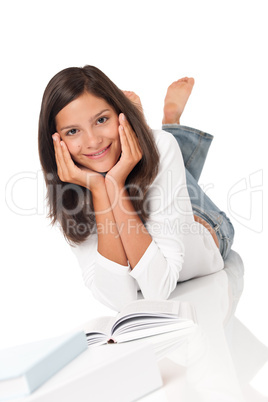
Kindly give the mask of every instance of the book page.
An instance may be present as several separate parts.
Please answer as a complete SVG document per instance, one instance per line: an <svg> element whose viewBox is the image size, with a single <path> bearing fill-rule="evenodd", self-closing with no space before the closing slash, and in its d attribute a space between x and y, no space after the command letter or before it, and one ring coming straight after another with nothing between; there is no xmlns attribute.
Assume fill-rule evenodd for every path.
<svg viewBox="0 0 268 402"><path fill-rule="evenodd" d="M171 320L171 322L166 323L158 325L144 326L140 326L137 328L129 330L129 327L125 332L122 326L122 331L115 331L115 341L120 342L125 342L131 340L139 339L147 337L153 337L160 334L175 332L177 333L177 337L179 338L179 334L181 330L195 326L192 322L188 320L176 321Z"/></svg>
<svg viewBox="0 0 268 402"><path fill-rule="evenodd" d="M109 323L111 319L112 318L107 316L105 317L98 317L92 320L91 320L85 324L84 324L83 328L85 333L88 334L93 333L104 334L107 336L109 336L109 329L107 333L107 331Z"/></svg>
<svg viewBox="0 0 268 402"><path fill-rule="evenodd" d="M181 318L182 317L186 319L192 319L193 321L193 322L197 323L196 311L195 310L191 304L187 302L181 302L179 314Z"/></svg>
<svg viewBox="0 0 268 402"><path fill-rule="evenodd" d="M191 305L186 302L168 300L162 301L152 301L143 299L131 303L127 306L115 317L99 317L90 321L84 326L84 330L87 336L88 344L104 343L116 333L116 338L118 337L124 341L131 338L135 339L146 336L151 336L157 333L167 332L184 328L194 324L195 319Z"/></svg>
<svg viewBox="0 0 268 402"><path fill-rule="evenodd" d="M139 316L144 314L151 313L158 315L179 315L181 301L174 301L168 300L160 301L138 300L132 303L131 303L122 310L116 317L116 321L123 317L126 317L130 315L135 315Z"/></svg>
<svg viewBox="0 0 268 402"><path fill-rule="evenodd" d="M164 318L157 316L152 317L142 316L134 317L128 318L124 320L123 319L116 322L113 327L113 332L117 331L116 334L119 334L129 332L139 331L142 329L166 326L176 323L180 323L180 324L184 321L190 321L188 320L182 319L178 317L168 317Z"/></svg>
<svg viewBox="0 0 268 402"><path fill-rule="evenodd" d="M154 331L167 332L171 330L171 324L176 325L176 328L193 325L195 321L191 309L190 304L186 302L174 301L157 301L139 300L132 303L125 308L116 316L116 320L110 332L121 338L123 333L129 333L128 337L138 337L137 332L142 333L144 337L146 333L150 336Z"/></svg>

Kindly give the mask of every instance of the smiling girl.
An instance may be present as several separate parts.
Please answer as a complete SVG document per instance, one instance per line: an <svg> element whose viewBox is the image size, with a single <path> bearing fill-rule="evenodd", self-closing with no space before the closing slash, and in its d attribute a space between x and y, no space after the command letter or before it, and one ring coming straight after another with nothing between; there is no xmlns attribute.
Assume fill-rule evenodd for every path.
<svg viewBox="0 0 268 402"><path fill-rule="evenodd" d="M167 299L179 281L208 274L222 269L232 244L234 232L229 220L202 191L197 182L201 173L212 138L209 134L180 125L180 118L195 81L187 78L174 82L168 89L164 107L163 127L166 131L149 129L145 121L139 99L134 93L122 92L99 70L91 65L83 68L68 68L58 73L49 83L44 93L39 120L39 152L48 191L48 201L52 223L59 222L65 235L78 259L85 283L99 300L114 309L119 310L126 304L137 298L137 291L141 290L145 298L156 299Z"/></svg>

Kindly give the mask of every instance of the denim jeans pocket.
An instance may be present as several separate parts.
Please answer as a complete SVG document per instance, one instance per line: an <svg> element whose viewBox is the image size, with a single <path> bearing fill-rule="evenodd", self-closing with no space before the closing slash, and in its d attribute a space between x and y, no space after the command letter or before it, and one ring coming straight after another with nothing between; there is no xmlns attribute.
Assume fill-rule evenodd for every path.
<svg viewBox="0 0 268 402"><path fill-rule="evenodd" d="M201 210L199 206L192 205L194 215L196 215L202 218L212 227L216 234L219 242L219 246L220 252L223 258L226 259L230 251L233 242L234 234L234 229L229 219L223 211L207 210L205 211Z"/></svg>

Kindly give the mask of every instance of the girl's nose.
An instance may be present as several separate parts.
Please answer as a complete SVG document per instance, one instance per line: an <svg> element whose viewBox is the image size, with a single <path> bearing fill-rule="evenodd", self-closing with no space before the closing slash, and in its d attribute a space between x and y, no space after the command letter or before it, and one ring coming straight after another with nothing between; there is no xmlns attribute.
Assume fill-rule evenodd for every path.
<svg viewBox="0 0 268 402"><path fill-rule="evenodd" d="M84 141L85 147L89 149L90 148L98 148L99 146L103 141L102 137L99 136L92 132L92 130L88 130L85 137Z"/></svg>

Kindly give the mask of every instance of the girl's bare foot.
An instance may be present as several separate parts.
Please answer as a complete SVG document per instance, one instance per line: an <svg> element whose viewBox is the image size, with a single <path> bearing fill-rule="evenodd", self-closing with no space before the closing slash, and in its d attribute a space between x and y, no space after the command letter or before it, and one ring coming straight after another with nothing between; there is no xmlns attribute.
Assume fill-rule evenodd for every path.
<svg viewBox="0 0 268 402"><path fill-rule="evenodd" d="M135 93L131 91L123 91L123 93L124 93L126 97L128 97L133 104L143 113L143 110L141 102L139 96Z"/></svg>
<svg viewBox="0 0 268 402"><path fill-rule="evenodd" d="M180 118L190 95L194 84L194 79L186 77L172 83L168 88L164 103L164 114L162 124L173 124L175 123L180 124Z"/></svg>

